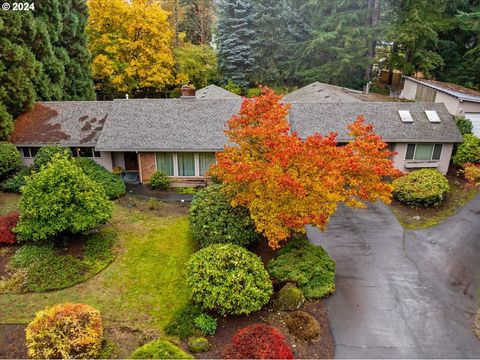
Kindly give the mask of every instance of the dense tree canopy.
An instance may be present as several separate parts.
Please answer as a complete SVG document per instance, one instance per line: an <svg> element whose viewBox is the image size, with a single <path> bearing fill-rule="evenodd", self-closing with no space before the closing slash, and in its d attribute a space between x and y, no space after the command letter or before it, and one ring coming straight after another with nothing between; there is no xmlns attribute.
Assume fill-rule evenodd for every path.
<svg viewBox="0 0 480 360"><path fill-rule="evenodd" d="M182 77L185 76L187 81L191 83L198 89L206 86L218 80L219 76L216 53L211 47L210 45L195 45L188 43L176 49L175 50L175 58L177 65L178 77Z"/></svg>

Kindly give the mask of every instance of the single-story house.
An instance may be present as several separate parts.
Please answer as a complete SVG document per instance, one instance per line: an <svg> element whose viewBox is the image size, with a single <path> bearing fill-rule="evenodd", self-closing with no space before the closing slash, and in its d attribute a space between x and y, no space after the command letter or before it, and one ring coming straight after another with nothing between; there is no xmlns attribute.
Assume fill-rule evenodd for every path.
<svg viewBox="0 0 480 360"><path fill-rule="evenodd" d="M38 102L31 111L18 117L10 141L19 148L25 164L30 164L37 150L42 146L56 144L71 147L75 156L86 156L92 158L109 170L119 166L143 184L148 181L155 171L162 170L175 181L182 184L206 180L205 174L211 164L215 162L215 153L222 151L227 139L224 134L225 124L232 115L238 113L242 98L199 98L191 93L178 99L140 99L105 101ZM373 124L377 133L398 153L394 158L395 165L402 171L425 167L436 168L446 174L454 144L463 140L451 116L443 104L434 103L384 102L357 102L315 103L293 103L288 117L293 130L305 137L316 132L324 134L332 131L337 132L339 142L349 141L346 126L362 114L366 117L366 121Z"/></svg>
<svg viewBox="0 0 480 360"><path fill-rule="evenodd" d="M473 125L473 133L480 138L480 92L455 84L431 80L422 79L405 76L404 88L400 97L421 102L429 102L444 103L450 114L455 115L461 115L471 120Z"/></svg>

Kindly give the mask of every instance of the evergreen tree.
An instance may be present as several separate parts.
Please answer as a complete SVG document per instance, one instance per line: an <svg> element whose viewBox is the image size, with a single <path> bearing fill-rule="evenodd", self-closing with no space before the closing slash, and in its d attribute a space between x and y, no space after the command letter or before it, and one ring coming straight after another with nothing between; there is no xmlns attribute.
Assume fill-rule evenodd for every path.
<svg viewBox="0 0 480 360"><path fill-rule="evenodd" d="M233 81L238 85L245 88L250 84L251 76L255 71L254 48L256 40L256 35L253 27L255 14L255 7L251 0L219 0L218 8L217 38L219 67L225 79Z"/></svg>
<svg viewBox="0 0 480 360"><path fill-rule="evenodd" d="M196 45L205 44L209 44L212 39L212 32L214 16L214 7L213 0L180 0L180 4L184 10L183 18L179 24L179 31L186 33L186 41Z"/></svg>

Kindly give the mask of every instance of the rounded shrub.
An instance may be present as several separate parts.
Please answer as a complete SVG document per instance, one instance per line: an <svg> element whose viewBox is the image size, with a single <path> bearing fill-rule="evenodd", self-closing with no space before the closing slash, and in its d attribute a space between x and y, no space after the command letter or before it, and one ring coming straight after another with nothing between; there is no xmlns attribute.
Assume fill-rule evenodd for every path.
<svg viewBox="0 0 480 360"><path fill-rule="evenodd" d="M393 196L399 201L413 208L417 207L436 206L440 204L443 200L445 195L449 190L449 184L447 178L437 170L431 169L421 169L410 173L393 181Z"/></svg>
<svg viewBox="0 0 480 360"><path fill-rule="evenodd" d="M41 167L46 165L50 163L54 156L58 154L62 157L70 158L72 155L71 149L67 147L62 146L58 146L47 146L41 147L35 155L33 164L36 169L40 169Z"/></svg>
<svg viewBox="0 0 480 360"><path fill-rule="evenodd" d="M103 332L103 328L100 313L91 306L83 304L75 304L67 303L53 306L37 313L34 319L28 326L26 330L26 342L28 350L28 355L32 358L56 359L79 358L94 358L98 356L101 348Z"/></svg>
<svg viewBox="0 0 480 360"><path fill-rule="evenodd" d="M230 359L294 359L292 351L286 342L284 335L277 329L262 323L257 323L239 330L235 334L232 339L232 343L226 348L223 354L223 358Z"/></svg>
<svg viewBox="0 0 480 360"><path fill-rule="evenodd" d="M188 341L187 345L189 350L194 353L199 353L203 352L208 351L210 347L210 343L209 342L206 338L202 337L191 337Z"/></svg>
<svg viewBox="0 0 480 360"><path fill-rule="evenodd" d="M276 308L281 311L290 311L297 310L303 303L305 299L302 292L294 283L288 283L282 287L279 292L277 296L276 303Z"/></svg>
<svg viewBox="0 0 480 360"><path fill-rule="evenodd" d="M187 353L177 346L165 340L158 339L142 346L135 350L130 357L132 359L193 359L194 357Z"/></svg>
<svg viewBox="0 0 480 360"><path fill-rule="evenodd" d="M458 146L454 155L452 159L453 163L457 165L462 166L466 163L471 163L480 162L480 138L477 137L471 134L464 134L464 142L459 145Z"/></svg>
<svg viewBox="0 0 480 360"><path fill-rule="evenodd" d="M335 292L335 262L331 259L326 251L322 247L311 244L308 240L303 237L294 237L288 242L286 246L279 251L277 257L271 260L267 266L267 269L274 282L281 284L291 282L296 284L300 288L307 299L320 298Z"/></svg>
<svg viewBox="0 0 480 360"><path fill-rule="evenodd" d="M194 323L195 327L200 330L203 334L208 336L212 336L215 334L217 327L217 320L211 316L206 314L202 314L196 317L195 316Z"/></svg>
<svg viewBox="0 0 480 360"><path fill-rule="evenodd" d="M248 314L259 309L268 302L273 291L270 279L259 257L238 245L228 244L215 244L200 250L192 256L187 265L187 280L192 292L193 300L205 309L217 311L220 315L233 314Z"/></svg>
<svg viewBox="0 0 480 360"><path fill-rule="evenodd" d="M110 172L105 168L93 160L89 158L80 157L76 159L76 163L90 179L96 182L102 186L105 191L105 193L109 199L114 199L118 198L122 196L126 193L126 187L124 182L120 176Z"/></svg>
<svg viewBox="0 0 480 360"><path fill-rule="evenodd" d="M150 187L155 190L168 190L168 189L170 185L170 180L166 174L162 171L158 171L154 173L150 179Z"/></svg>
<svg viewBox="0 0 480 360"><path fill-rule="evenodd" d="M289 313L285 321L288 329L291 334L300 339L307 341L318 338L321 332L321 328L319 322L311 315L303 311L294 311L296 312Z"/></svg>
<svg viewBox="0 0 480 360"><path fill-rule="evenodd" d="M190 210L189 220L192 237L203 247L213 244L220 243L230 243L246 247L259 238L259 234L256 233L254 224L250 217L247 209L240 206L232 207L227 197L222 191L221 185L211 185L197 193L194 198L191 205Z"/></svg>
<svg viewBox="0 0 480 360"><path fill-rule="evenodd" d="M466 163L464 166L463 171L464 177L468 184L468 187L474 188L475 187L480 186L480 163L474 164L470 163Z"/></svg>
<svg viewBox="0 0 480 360"><path fill-rule="evenodd" d="M22 164L20 154L16 147L12 144L5 142L0 142L0 179L4 178L10 173L19 168Z"/></svg>

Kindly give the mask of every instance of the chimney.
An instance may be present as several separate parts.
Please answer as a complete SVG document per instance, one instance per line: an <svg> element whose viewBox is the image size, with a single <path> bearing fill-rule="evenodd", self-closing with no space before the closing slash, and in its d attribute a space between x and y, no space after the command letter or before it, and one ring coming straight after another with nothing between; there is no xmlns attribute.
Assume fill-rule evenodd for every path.
<svg viewBox="0 0 480 360"><path fill-rule="evenodd" d="M196 90L194 86L186 84L187 85L183 85L180 90L181 96L180 98L183 99L195 99L196 97Z"/></svg>

